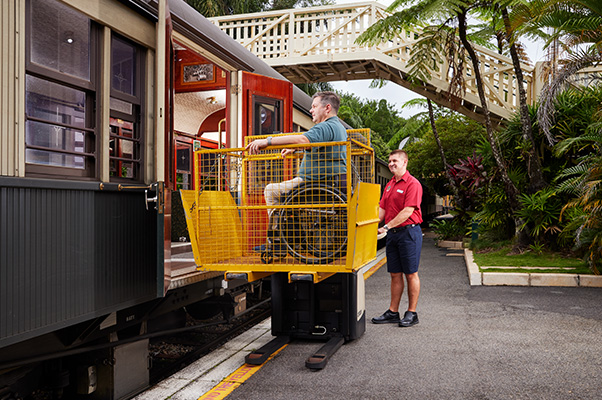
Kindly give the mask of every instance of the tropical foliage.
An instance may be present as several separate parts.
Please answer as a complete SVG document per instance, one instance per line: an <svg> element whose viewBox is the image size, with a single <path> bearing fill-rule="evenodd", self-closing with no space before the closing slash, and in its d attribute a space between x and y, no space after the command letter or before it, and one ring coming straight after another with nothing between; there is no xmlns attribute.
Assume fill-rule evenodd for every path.
<svg viewBox="0 0 602 400"><path fill-rule="evenodd" d="M407 144L406 150L411 156L408 168L414 175L420 177L422 182L431 192L440 196L445 196L453 193L453 188L449 188L449 182L445 174L446 166L442 163L437 143L427 120L427 115L422 115L424 129L413 135L417 139ZM440 141L448 163L455 163L473 154L479 143L483 141L485 133L482 125L462 115L455 113L448 113L437 118L435 124L440 137Z"/></svg>
<svg viewBox="0 0 602 400"><path fill-rule="evenodd" d="M333 4L333 0L184 0L190 5L207 18L226 15L253 13L272 10L290 9L297 7L308 7L322 5Z"/></svg>
<svg viewBox="0 0 602 400"><path fill-rule="evenodd" d="M338 114L340 118L354 128L370 128L372 132L372 142L376 156L386 161L391 150L397 148L397 145L391 147L386 143L399 131L405 126L406 120L402 118L392 104L383 99L379 101L373 100L363 100L353 94L347 93L339 93L341 100L341 106Z"/></svg>

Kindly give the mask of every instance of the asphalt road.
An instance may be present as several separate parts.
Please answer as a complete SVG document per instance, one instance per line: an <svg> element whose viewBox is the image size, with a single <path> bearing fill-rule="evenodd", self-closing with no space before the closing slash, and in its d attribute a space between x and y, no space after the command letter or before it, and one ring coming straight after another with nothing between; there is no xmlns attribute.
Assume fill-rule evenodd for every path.
<svg viewBox="0 0 602 400"><path fill-rule="evenodd" d="M447 256L448 252L436 247L432 239L425 238L419 273L422 287L418 310L420 324L409 328L401 328L396 325L375 325L368 322L365 334L360 338L344 345L331 359L325 369L314 373L304 367L305 359L321 346L320 342L294 341L227 398L230 399L523 399L602 399L602 289L590 288L526 287L470 287L463 258L456 256ZM385 266L366 281L366 305L368 319L387 310L389 299L389 277ZM404 293L402 309L408 304Z"/></svg>

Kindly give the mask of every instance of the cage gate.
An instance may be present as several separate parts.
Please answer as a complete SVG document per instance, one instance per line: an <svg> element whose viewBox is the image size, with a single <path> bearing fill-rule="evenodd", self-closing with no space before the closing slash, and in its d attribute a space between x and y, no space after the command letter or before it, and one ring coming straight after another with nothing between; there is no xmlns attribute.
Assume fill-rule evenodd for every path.
<svg viewBox="0 0 602 400"><path fill-rule="evenodd" d="M194 152L194 190L181 190L196 265L201 270L226 271L226 279L243 274L250 281L277 272L287 272L290 277L300 277L318 282L337 272L351 272L375 258L377 235L380 186L374 183L374 153L370 145L370 130L348 130L348 141L267 147L260 154L251 155L242 148L199 150ZM267 137L258 135L245 138L245 145L254 140ZM283 157L281 152L284 148L295 151ZM341 157L345 162L332 161Z"/></svg>

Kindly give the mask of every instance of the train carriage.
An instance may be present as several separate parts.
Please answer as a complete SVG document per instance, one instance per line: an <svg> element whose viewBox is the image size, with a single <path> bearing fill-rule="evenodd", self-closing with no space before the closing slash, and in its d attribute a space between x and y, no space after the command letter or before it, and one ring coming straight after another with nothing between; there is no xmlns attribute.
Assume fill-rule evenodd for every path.
<svg viewBox="0 0 602 400"><path fill-rule="evenodd" d="M70 375L71 386L86 383L92 398L124 398L148 382L148 340L131 344L120 341L148 331L147 321L180 307L223 295L249 285L247 281L237 280L224 283L220 272L199 271L193 260L178 255L188 236L179 204L179 189L195 190L194 150L242 146L247 135L306 130L312 126L309 110L311 99L209 22L181 0L3 0L0 6L0 58L0 387L6 394L31 389L39 382L40 371L51 367L58 380ZM92 344L102 347L100 357L116 359L116 363L97 365L88 357L71 366L64 357ZM75 376L74 367L109 378L92 388L91 373ZM122 378L126 358L134 378Z"/></svg>

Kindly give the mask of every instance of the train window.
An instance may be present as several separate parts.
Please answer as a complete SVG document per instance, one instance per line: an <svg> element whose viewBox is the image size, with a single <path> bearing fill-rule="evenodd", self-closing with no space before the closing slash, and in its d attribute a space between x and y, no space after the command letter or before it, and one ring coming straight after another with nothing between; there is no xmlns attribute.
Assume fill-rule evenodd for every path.
<svg viewBox="0 0 602 400"><path fill-rule="evenodd" d="M282 132L282 100L275 99L261 96L253 95L253 135L260 135L271 134L277 132Z"/></svg>
<svg viewBox="0 0 602 400"><path fill-rule="evenodd" d="M68 74L89 81L91 77L90 72L90 21L86 16L75 11L66 6L55 1L39 0L31 0L31 39L30 44L31 62L64 74Z"/></svg>
<svg viewBox="0 0 602 400"><path fill-rule="evenodd" d="M61 166L80 169L86 169L86 159L93 157L94 145L94 132L86 127L86 117L85 108L86 92L69 88L34 77L28 76L26 82L26 111L28 118L26 124L26 159L28 163L55 166Z"/></svg>
<svg viewBox="0 0 602 400"><path fill-rule="evenodd" d="M45 176L54 175L80 177L94 177L96 173L96 121L94 111L96 96L94 73L94 66L96 50L95 27L87 17L56 1L29 0L28 4L26 38L26 62L25 95L26 102L25 149L26 173Z"/></svg>
<svg viewBox="0 0 602 400"><path fill-rule="evenodd" d="M192 173L191 162L192 146L188 143L184 143L177 141L176 144L176 170L177 190L181 189L188 190L192 189L191 182L192 184Z"/></svg>
<svg viewBox="0 0 602 400"><path fill-rule="evenodd" d="M108 156L98 151L99 145L99 127L107 122L101 123L97 105L105 98L109 97L110 150L108 155L111 180L143 181L143 140L144 106L143 99L145 56L144 48L112 32L111 39L110 63L111 67L110 93L102 92L99 78L102 52L98 50L102 37L102 27L85 16L57 0L27 0L26 53L26 102L25 147L26 175L35 175L94 179L98 174L98 156Z"/></svg>
<svg viewBox="0 0 602 400"><path fill-rule="evenodd" d="M126 94L135 95L136 57L136 47L124 41L117 37L113 36L112 39L111 49L112 53L112 87L113 89Z"/></svg>
<svg viewBox="0 0 602 400"><path fill-rule="evenodd" d="M142 111L141 79L143 79L143 51L137 45L118 35L113 34L111 40L111 86L110 109L110 125L111 129L109 163L111 180L131 180L138 181L142 180L142 131L140 115Z"/></svg>
<svg viewBox="0 0 602 400"><path fill-rule="evenodd" d="M110 176L113 177L132 179L139 175L139 153L138 155L139 146L136 146L136 141L134 137L134 123L115 118L110 118L111 135L109 144L110 154Z"/></svg>

